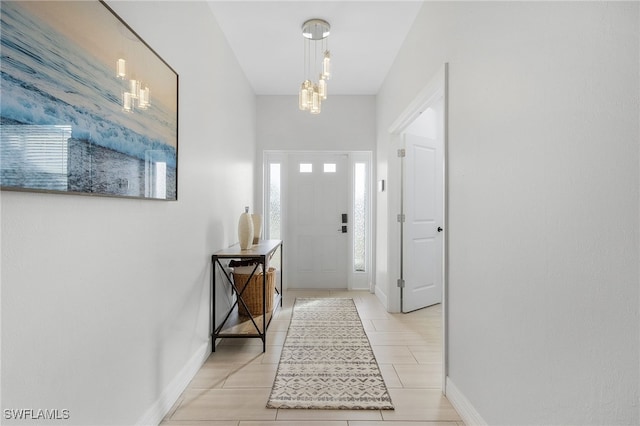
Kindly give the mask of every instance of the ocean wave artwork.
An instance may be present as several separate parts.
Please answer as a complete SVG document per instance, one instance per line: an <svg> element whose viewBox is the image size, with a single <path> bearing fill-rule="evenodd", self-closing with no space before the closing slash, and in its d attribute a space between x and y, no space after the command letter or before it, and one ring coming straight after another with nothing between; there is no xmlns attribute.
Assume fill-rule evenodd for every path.
<svg viewBox="0 0 640 426"><path fill-rule="evenodd" d="M178 94L178 75L103 3L96 1L81 2L71 1L16 2L3 0L0 4L0 55L0 183L3 189L59 192L177 200Z"/></svg>

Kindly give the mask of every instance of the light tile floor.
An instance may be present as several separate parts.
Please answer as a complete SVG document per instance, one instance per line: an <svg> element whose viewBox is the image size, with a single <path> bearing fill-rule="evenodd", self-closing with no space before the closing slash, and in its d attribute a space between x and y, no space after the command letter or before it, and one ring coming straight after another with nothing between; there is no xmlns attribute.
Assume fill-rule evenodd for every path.
<svg viewBox="0 0 640 426"><path fill-rule="evenodd" d="M442 373L442 314L440 304L408 314L389 314L375 296L367 292L287 290L285 294L283 306L276 314L267 332L267 351L263 353L261 339L223 339L167 415L161 425L170 426L291 426L299 425L322 426L464 426L463 422L441 391ZM265 407L275 376L280 354L296 297L349 297L354 299L396 410L311 410L269 409Z"/></svg>

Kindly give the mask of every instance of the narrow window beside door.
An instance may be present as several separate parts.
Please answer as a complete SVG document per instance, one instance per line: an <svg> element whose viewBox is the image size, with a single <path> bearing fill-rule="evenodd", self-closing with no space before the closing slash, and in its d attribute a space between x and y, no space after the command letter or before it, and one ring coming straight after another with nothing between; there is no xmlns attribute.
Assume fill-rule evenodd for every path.
<svg viewBox="0 0 640 426"><path fill-rule="evenodd" d="M366 163L355 163L354 170L354 211L353 234L354 241L353 248L353 256L354 260L353 265L355 272L366 272L367 212L368 195L366 181Z"/></svg>
<svg viewBox="0 0 640 426"><path fill-rule="evenodd" d="M272 163L270 166L270 176L269 199L269 238L277 239L281 239L281 193L280 170L280 164Z"/></svg>
<svg viewBox="0 0 640 426"><path fill-rule="evenodd" d="M269 169L269 197L268 220L266 224L268 227L266 235L268 235L268 239L282 239L281 225L282 221L281 206L281 167L279 163L271 163ZM279 265L281 252L277 251L271 264Z"/></svg>

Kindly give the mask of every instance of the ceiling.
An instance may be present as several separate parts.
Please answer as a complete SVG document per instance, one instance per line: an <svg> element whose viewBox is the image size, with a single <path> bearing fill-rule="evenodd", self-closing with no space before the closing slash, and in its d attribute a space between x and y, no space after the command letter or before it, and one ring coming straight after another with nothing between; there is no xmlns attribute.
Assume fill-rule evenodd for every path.
<svg viewBox="0 0 640 426"><path fill-rule="evenodd" d="M332 76L329 82L328 94L353 95L370 95L377 94L422 4L421 0L397 1L364 1L360 0L340 1L273 1L269 0L255 1L238 0L234 1L209 0L209 5L256 94L261 95L296 95L303 79L304 45L301 29L302 23L309 19L318 18L328 21L331 26L331 34L328 39L332 60Z"/></svg>

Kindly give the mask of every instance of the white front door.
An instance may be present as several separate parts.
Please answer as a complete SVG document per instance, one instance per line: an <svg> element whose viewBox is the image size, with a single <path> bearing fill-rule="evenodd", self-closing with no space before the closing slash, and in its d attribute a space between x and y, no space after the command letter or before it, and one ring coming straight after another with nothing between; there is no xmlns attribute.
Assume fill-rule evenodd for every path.
<svg viewBox="0 0 640 426"><path fill-rule="evenodd" d="M348 211L348 158L346 154L295 153L289 157L287 179L289 189L288 206L289 236L287 255L287 261L289 278L288 283L289 288L346 289L348 285L347 269L348 261L348 236L347 232L351 232L351 219L347 216L343 226L343 217Z"/></svg>
<svg viewBox="0 0 640 426"><path fill-rule="evenodd" d="M405 133L404 138L405 148L404 169L403 209L405 216L403 231L403 257L402 268L405 285L402 300L402 312L408 312L442 302L443 262L443 238L442 234L443 218L443 154L441 146L436 138L421 136Z"/></svg>

